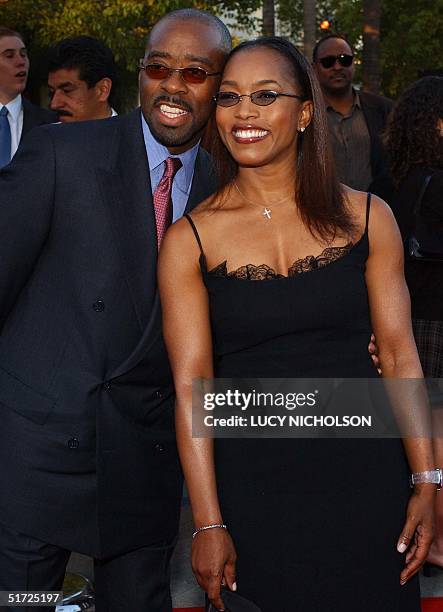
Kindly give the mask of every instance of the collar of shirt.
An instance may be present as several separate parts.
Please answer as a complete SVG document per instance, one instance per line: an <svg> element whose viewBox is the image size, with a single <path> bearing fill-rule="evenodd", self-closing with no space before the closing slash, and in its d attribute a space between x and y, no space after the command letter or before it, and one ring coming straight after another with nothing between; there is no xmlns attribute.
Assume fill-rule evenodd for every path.
<svg viewBox="0 0 443 612"><path fill-rule="evenodd" d="M347 116L351 116L356 108L362 109L361 108L361 103L359 93L355 88L352 88L353 94L353 103L351 108ZM340 112L335 110L331 104L328 104L326 108L327 108L328 111L332 111L340 115L341 114Z"/></svg>
<svg viewBox="0 0 443 612"><path fill-rule="evenodd" d="M149 169L151 173L164 164L165 160L172 155L166 147L158 142L153 136L150 131L146 121L142 113L141 114L142 126L146 150L148 155ZM182 163L182 168L177 172L174 183L180 191L189 196L193 176L196 157L200 143L199 142L190 149L174 157L178 157Z"/></svg>
<svg viewBox="0 0 443 612"><path fill-rule="evenodd" d="M11 117L14 122L17 122L21 111L22 109L22 97L20 93L17 97L5 105Z"/></svg>

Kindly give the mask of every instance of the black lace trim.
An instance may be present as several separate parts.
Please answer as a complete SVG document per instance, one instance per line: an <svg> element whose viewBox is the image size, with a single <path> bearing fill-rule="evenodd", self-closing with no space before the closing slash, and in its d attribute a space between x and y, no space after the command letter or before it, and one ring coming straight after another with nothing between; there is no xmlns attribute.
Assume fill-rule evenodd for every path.
<svg viewBox="0 0 443 612"><path fill-rule="evenodd" d="M354 243L350 242L342 247L327 247L317 256L309 255L304 258L295 261L288 270L288 276L279 274L272 268L265 264L258 265L248 264L240 267L235 270L228 272L227 267L227 259L209 271L208 274L220 277L250 280L268 280L292 277L298 274L312 271L324 267L348 254L354 245Z"/></svg>

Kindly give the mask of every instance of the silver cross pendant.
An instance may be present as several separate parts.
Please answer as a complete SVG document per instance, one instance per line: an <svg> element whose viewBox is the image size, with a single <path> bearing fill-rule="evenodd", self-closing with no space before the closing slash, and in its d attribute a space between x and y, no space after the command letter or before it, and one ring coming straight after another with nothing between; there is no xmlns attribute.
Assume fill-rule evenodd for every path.
<svg viewBox="0 0 443 612"><path fill-rule="evenodd" d="M271 210L265 207L263 212L262 214L265 218L270 219L271 219Z"/></svg>

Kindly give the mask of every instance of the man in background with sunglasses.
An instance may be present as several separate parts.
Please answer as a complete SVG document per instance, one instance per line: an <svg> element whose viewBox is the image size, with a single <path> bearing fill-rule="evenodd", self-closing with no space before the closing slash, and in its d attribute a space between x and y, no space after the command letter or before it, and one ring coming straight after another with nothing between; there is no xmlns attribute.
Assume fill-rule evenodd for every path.
<svg viewBox="0 0 443 612"><path fill-rule="evenodd" d="M332 146L339 177L342 182L357 190L366 191L374 179L385 171L385 163L380 136L385 127L388 116L393 104L389 99L367 92L357 91L352 84L354 73L353 51L347 40L340 35L330 34L319 40L313 49L313 62L325 99Z"/></svg>
<svg viewBox="0 0 443 612"><path fill-rule="evenodd" d="M161 317L156 281L158 249L169 223L216 191L209 157L198 144L214 108L213 100L231 43L227 28L218 18L200 11L185 9L168 14L151 31L139 73L141 108L125 116L37 128L25 140L11 164L0 172L0 410L0 591L60 590L70 551L81 552L95 558L96 612L171 612L169 564L177 533L183 482L174 434L174 395L172 378L162 338Z"/></svg>

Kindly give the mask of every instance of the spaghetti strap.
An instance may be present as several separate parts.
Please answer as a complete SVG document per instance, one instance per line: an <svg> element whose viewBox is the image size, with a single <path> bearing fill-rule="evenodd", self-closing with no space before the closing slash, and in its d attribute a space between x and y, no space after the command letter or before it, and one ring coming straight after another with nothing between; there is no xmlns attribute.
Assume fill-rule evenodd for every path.
<svg viewBox="0 0 443 612"><path fill-rule="evenodd" d="M202 256L204 257L204 254L199 234L193 221L189 214L185 214L184 216L188 221L192 229L199 247Z"/></svg>
<svg viewBox="0 0 443 612"><path fill-rule="evenodd" d="M370 210L371 198L372 194L369 192L367 193L366 208L366 216L365 233L369 232L368 231L369 217Z"/></svg>

